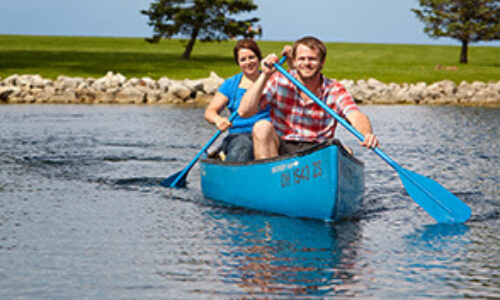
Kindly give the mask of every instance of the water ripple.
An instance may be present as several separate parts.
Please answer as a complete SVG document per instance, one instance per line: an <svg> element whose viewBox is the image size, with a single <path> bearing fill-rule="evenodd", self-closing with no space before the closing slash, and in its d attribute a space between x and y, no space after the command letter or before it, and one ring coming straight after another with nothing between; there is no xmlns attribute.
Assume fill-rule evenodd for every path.
<svg viewBox="0 0 500 300"><path fill-rule="evenodd" d="M76 298L109 299L131 298L206 299L324 299L342 298L366 299L493 298L499 294L500 208L499 176L500 154L500 110L490 109L413 106L366 106L361 108L371 117L385 152L405 167L436 180L472 207L472 219L465 224L453 225L436 224L407 194L397 173L370 151L366 151L342 128L337 134L365 164L365 183L364 206L357 216L332 223L289 217L244 209L204 198L200 187L199 170L196 165L189 174L187 188L167 189L158 185L162 179L184 168L216 130L204 122L202 110L159 106L0 106L0 123L2 130L0 149L0 298Z"/></svg>

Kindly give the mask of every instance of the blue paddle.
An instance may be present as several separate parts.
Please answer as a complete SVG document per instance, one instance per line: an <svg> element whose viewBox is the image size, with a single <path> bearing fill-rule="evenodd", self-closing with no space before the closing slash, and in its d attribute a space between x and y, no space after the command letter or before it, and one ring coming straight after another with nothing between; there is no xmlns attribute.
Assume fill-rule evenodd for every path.
<svg viewBox="0 0 500 300"><path fill-rule="evenodd" d="M173 188L185 187L186 183L186 178L190 170L195 164L204 152L206 152L210 146L214 143L217 138L221 135L222 131L218 130L209 141L198 153L184 169L174 174L169 177L162 180L160 184L163 186ZM229 118L229 122L232 122L236 118L238 114L237 110L231 114Z"/></svg>
<svg viewBox="0 0 500 300"><path fill-rule="evenodd" d="M467 205L438 183L424 176L405 169L399 165L380 149L378 147L371 149L394 169L398 172L400 178L406 190L416 203L420 205L425 211L439 223L459 223L467 221L471 214L471 209ZM274 65L278 71L282 74L322 108L342 125L360 141L364 141L364 136L344 119L340 116L323 102L313 93L309 90L298 80L289 73L280 65L275 63Z"/></svg>

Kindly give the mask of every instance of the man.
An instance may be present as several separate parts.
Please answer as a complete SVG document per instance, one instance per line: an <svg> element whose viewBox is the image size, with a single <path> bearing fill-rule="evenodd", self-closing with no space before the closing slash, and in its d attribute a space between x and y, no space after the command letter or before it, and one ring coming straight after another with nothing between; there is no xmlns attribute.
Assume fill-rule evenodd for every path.
<svg viewBox="0 0 500 300"><path fill-rule="evenodd" d="M274 53L264 59L262 63L262 73L255 83L243 96L238 112L241 117L250 117L265 106L270 105L271 122L266 120L260 121L254 125L252 134L254 145L254 153L255 159L269 158L292 152L312 143L319 143L334 137L337 122L317 104L274 68L273 63L278 62L278 58ZM321 72L324 65L327 51L325 45L318 39L314 37L305 37L295 42L292 49L285 47L284 51L295 69L289 72L320 99L363 134L365 138L361 145L368 148L373 148L378 146L377 138L373 133L371 124L367 116L358 109L351 96L340 83L325 77Z"/></svg>

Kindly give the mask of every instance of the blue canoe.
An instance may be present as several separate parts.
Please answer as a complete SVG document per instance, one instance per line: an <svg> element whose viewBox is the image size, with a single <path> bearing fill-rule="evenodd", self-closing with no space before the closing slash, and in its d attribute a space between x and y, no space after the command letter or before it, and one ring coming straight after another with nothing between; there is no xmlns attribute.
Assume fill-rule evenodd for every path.
<svg viewBox="0 0 500 300"><path fill-rule="evenodd" d="M205 197L243 207L296 217L302 217L320 219L330 221L335 221L343 217L355 215L362 204L364 185L364 167L362 163L347 152L337 140L327 142L316 145L293 154L272 159L258 160L247 163L229 163L213 158L205 158L201 160L200 170L202 191Z"/></svg>

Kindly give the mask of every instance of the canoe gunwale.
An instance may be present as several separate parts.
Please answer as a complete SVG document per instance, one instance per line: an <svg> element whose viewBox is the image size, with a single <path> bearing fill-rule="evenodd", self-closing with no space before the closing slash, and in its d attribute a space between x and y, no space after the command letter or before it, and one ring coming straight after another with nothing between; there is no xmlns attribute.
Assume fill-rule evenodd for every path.
<svg viewBox="0 0 500 300"><path fill-rule="evenodd" d="M261 164L280 161L296 157L301 157L309 154L332 145L336 145L343 155L348 158L355 163L361 166L364 166L364 163L358 159L348 151L338 139L331 139L333 140L328 140L321 143L315 144L309 147L303 149L294 153L287 154L271 158L265 159L255 160L247 162L225 162L218 159L210 158L214 153L210 154L207 158L200 159L202 163L221 165L228 166L241 166Z"/></svg>

